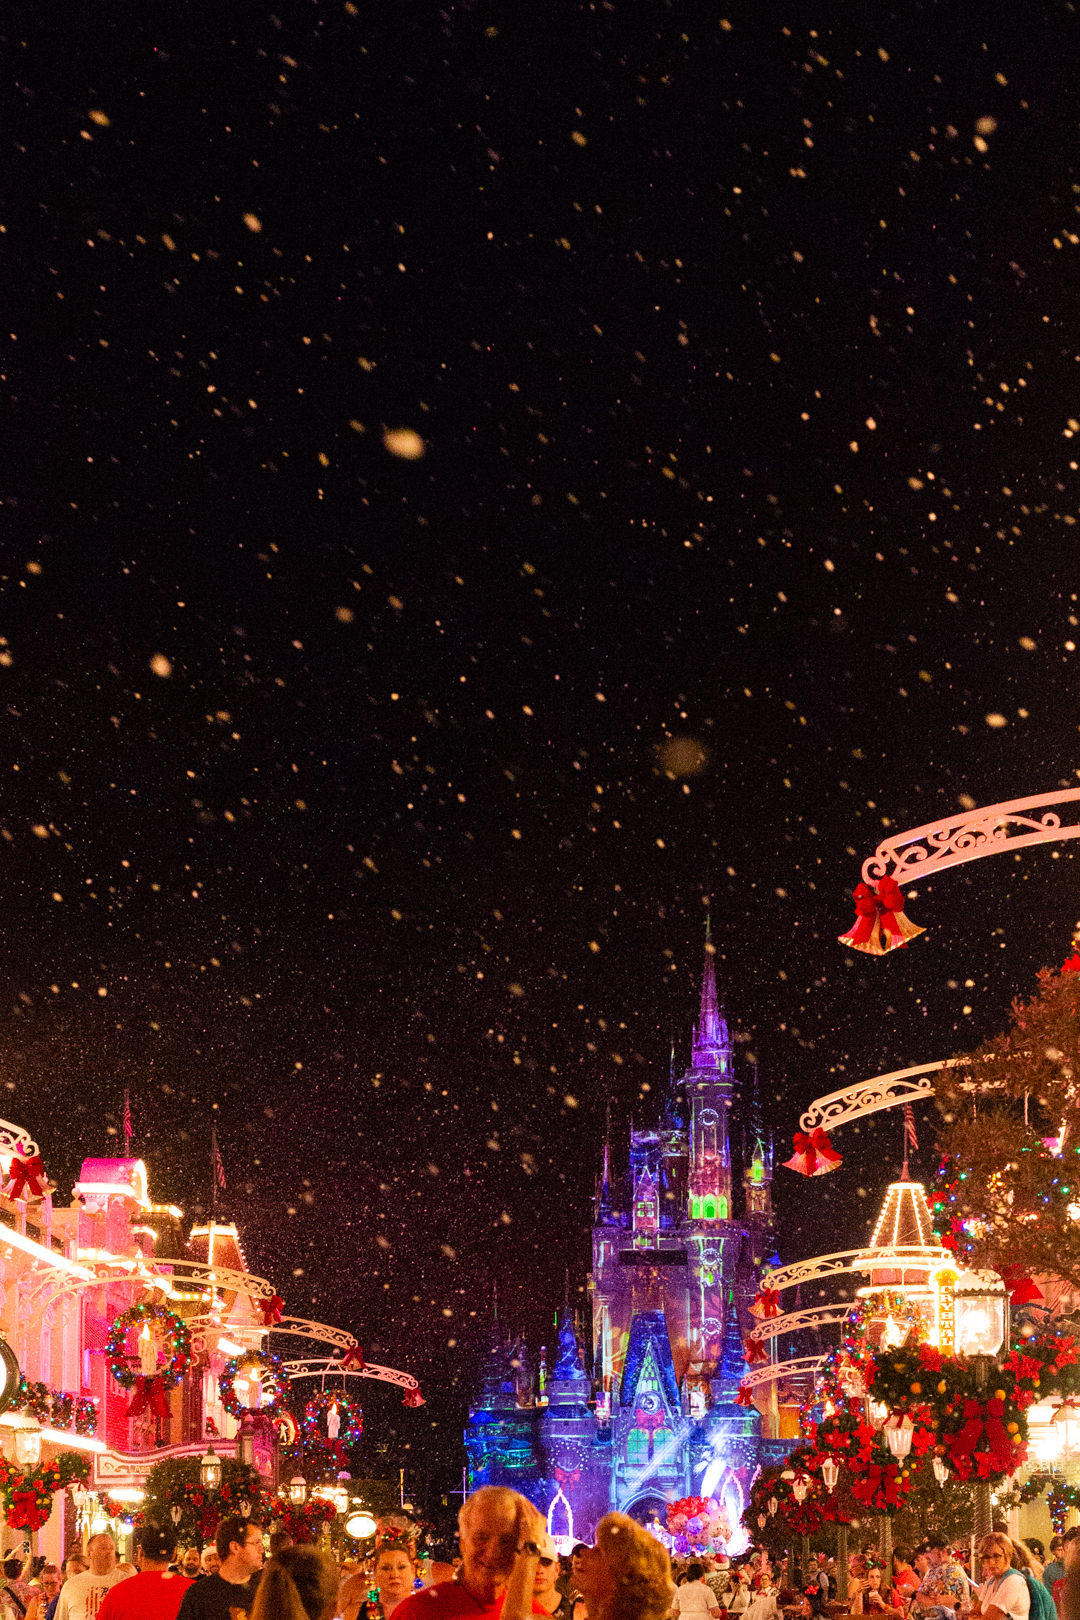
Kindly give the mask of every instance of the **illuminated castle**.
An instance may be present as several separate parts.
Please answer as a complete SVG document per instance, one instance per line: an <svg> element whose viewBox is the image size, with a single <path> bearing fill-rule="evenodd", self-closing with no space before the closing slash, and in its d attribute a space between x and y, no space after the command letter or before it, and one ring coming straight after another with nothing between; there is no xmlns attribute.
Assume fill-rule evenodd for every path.
<svg viewBox="0 0 1080 1620"><path fill-rule="evenodd" d="M794 1440L762 1439L762 1413L734 1402L745 1368L742 1342L763 1261L773 1255L772 1144L763 1130L755 1068L743 1140L740 1210L735 1211L729 1124L735 1093L734 1046L717 998L713 947L709 944L690 1065L678 1080L673 1069L658 1125L630 1127L627 1174L614 1176L609 1128L595 1204L592 1238L592 1380L588 1378L568 1310L560 1318L560 1353L550 1385L533 1390L524 1346L494 1344L490 1373L465 1434L473 1485L503 1482L523 1491L546 1513L555 1537L586 1538L610 1506L648 1523L671 1498L694 1494L718 1496L734 1529L739 1524L748 1487L761 1464L782 1459Z"/></svg>

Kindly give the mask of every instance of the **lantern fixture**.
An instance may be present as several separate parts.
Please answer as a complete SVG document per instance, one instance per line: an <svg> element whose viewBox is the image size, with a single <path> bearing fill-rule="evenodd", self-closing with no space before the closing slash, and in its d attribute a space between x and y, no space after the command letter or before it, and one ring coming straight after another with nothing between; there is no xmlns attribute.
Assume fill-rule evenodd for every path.
<svg viewBox="0 0 1080 1620"><path fill-rule="evenodd" d="M374 1534L376 1529L376 1520L365 1508L358 1507L346 1521L345 1526L346 1533L355 1539L362 1540Z"/></svg>
<svg viewBox="0 0 1080 1620"><path fill-rule="evenodd" d="M870 1400L868 1403L870 1423L874 1430L881 1430L889 1415L889 1410L885 1403Z"/></svg>
<svg viewBox="0 0 1080 1620"><path fill-rule="evenodd" d="M775 1495L769 1498L767 1504L769 1515L774 1518L779 1508L779 1502Z"/></svg>
<svg viewBox="0 0 1080 1620"><path fill-rule="evenodd" d="M767 1517L763 1514L758 1514L758 1522L759 1528L763 1529L767 1523Z"/></svg>
<svg viewBox="0 0 1080 1620"><path fill-rule="evenodd" d="M839 1480L840 1468L834 1457L827 1457L820 1466L825 1485L830 1494L834 1491Z"/></svg>
<svg viewBox="0 0 1080 1620"><path fill-rule="evenodd" d="M201 1461L200 1466L200 1480L203 1487L209 1491L215 1491L219 1489L222 1481L222 1464L211 1443Z"/></svg>
<svg viewBox="0 0 1080 1620"><path fill-rule="evenodd" d="M1080 1444L1080 1411L1070 1398L1066 1398L1056 1409L1052 1421L1060 1442L1058 1454L1063 1459L1068 1459L1074 1456Z"/></svg>
<svg viewBox="0 0 1080 1620"><path fill-rule="evenodd" d="M792 1483L792 1492L797 1503L802 1504L809 1492L809 1482L801 1475L797 1475Z"/></svg>
<svg viewBox="0 0 1080 1620"><path fill-rule="evenodd" d="M943 1489L947 1482L950 1476L950 1470L942 1458L936 1455L933 1461L933 1472L939 1487Z"/></svg>
<svg viewBox="0 0 1080 1620"><path fill-rule="evenodd" d="M245 1519L249 1517L251 1513L251 1503L249 1499L245 1497L240 1499L238 1504L241 1514Z"/></svg>
<svg viewBox="0 0 1080 1620"><path fill-rule="evenodd" d="M288 1497L291 1504L298 1507L303 1506L306 1499L307 1483L303 1475L296 1475L290 1480L288 1488Z"/></svg>
<svg viewBox="0 0 1080 1620"><path fill-rule="evenodd" d="M170 1516L175 1527L178 1526L182 1517L182 1507L174 1505L170 1510Z"/></svg>
<svg viewBox="0 0 1080 1620"><path fill-rule="evenodd" d="M40 1463L42 1434L41 1426L32 1419L20 1422L20 1426L14 1429L14 1460L19 1467L36 1469Z"/></svg>
<svg viewBox="0 0 1080 1620"><path fill-rule="evenodd" d="M911 1449L914 1425L909 1415L905 1414L901 1416L893 1416L886 1424L883 1431L890 1451L896 1460L903 1461L909 1454Z"/></svg>
<svg viewBox="0 0 1080 1620"><path fill-rule="evenodd" d="M954 1287L955 1343L958 1352L967 1357L984 1356L992 1358L996 1356L1006 1338L1008 1296L1004 1282L994 1271L966 1271L959 1274Z"/></svg>

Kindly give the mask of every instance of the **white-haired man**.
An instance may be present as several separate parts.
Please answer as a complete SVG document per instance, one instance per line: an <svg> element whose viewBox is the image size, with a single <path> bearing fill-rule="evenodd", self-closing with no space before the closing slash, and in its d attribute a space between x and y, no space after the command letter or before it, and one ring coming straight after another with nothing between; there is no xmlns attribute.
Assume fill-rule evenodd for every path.
<svg viewBox="0 0 1080 1620"><path fill-rule="evenodd" d="M508 1581L519 1558L530 1559L535 1570L539 1548L547 1541L544 1517L521 1495L505 1487L483 1486L465 1500L459 1514L459 1539L463 1559L460 1580L437 1583L404 1599L394 1611L395 1620L481 1620L499 1620ZM548 1619L546 1610L533 1600L532 1612Z"/></svg>

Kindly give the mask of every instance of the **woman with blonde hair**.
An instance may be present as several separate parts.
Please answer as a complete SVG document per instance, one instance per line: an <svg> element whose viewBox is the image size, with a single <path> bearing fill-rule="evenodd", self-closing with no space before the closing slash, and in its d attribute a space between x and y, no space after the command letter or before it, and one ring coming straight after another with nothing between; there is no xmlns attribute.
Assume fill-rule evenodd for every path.
<svg viewBox="0 0 1080 1620"><path fill-rule="evenodd" d="M589 1620L665 1620L670 1613L675 1591L668 1554L663 1545L631 1518L614 1512L603 1517L597 1529L596 1544L581 1553L577 1563L577 1585L586 1604ZM504 1610L504 1620L525 1620L527 1608L520 1617Z"/></svg>
<svg viewBox="0 0 1080 1620"><path fill-rule="evenodd" d="M338 1584L337 1569L333 1562L308 1543L283 1548L264 1568L249 1620L331 1620L335 1613Z"/></svg>
<svg viewBox="0 0 1080 1620"><path fill-rule="evenodd" d="M983 1583L978 1589L977 1601L971 1612L985 1620L1030 1620L1031 1602L1027 1582L1014 1561L1016 1557L1014 1545L1007 1536L999 1532L993 1532L981 1538L977 1548L984 1578Z"/></svg>

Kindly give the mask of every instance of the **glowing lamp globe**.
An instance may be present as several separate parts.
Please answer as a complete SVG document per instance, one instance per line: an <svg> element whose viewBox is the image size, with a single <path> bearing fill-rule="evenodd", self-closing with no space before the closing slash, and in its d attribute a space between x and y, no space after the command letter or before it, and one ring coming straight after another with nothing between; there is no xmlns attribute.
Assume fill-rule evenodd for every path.
<svg viewBox="0 0 1080 1620"><path fill-rule="evenodd" d="M958 1276L954 1287L955 1339L956 1348L963 1356L996 1356L1006 1336L1008 1295L1004 1283L996 1273L985 1271L965 1271Z"/></svg>
<svg viewBox="0 0 1080 1620"><path fill-rule="evenodd" d="M827 1457L820 1466L825 1485L830 1494L834 1491L839 1480L840 1468L835 1458Z"/></svg>
<svg viewBox="0 0 1080 1620"><path fill-rule="evenodd" d="M1080 1440L1080 1410L1067 1398L1057 1409L1054 1415L1053 1426L1060 1438L1058 1454L1061 1458L1069 1458L1074 1455Z"/></svg>
<svg viewBox="0 0 1080 1620"><path fill-rule="evenodd" d="M297 1475L290 1480L288 1488L288 1497L291 1504L295 1506L303 1506L306 1499L307 1483L303 1475Z"/></svg>
<svg viewBox="0 0 1080 1620"><path fill-rule="evenodd" d="M883 1430L889 1449L894 1458L901 1461L909 1455L911 1449L914 1424L909 1416L905 1415L900 1418L891 1418Z"/></svg>
<svg viewBox="0 0 1080 1620"><path fill-rule="evenodd" d="M797 1503L801 1504L805 1500L809 1490L809 1484L805 1478L801 1476L797 1476L792 1483L792 1491Z"/></svg>
<svg viewBox="0 0 1080 1620"><path fill-rule="evenodd" d="M200 1480L203 1487L209 1491L215 1491L220 1488L222 1480L222 1463L211 1444L200 1462Z"/></svg>
<svg viewBox="0 0 1080 1620"><path fill-rule="evenodd" d="M779 1501L775 1496L771 1496L768 1500L767 1505L769 1515L774 1517L778 1510L779 1506Z"/></svg>
<svg viewBox="0 0 1080 1620"><path fill-rule="evenodd" d="M368 1511L362 1509L353 1513L345 1522L345 1529L347 1534L356 1539L363 1539L373 1535L376 1529L376 1521Z"/></svg>
<svg viewBox="0 0 1080 1620"><path fill-rule="evenodd" d="M939 1487L943 1489L950 1476L950 1471L944 1460L940 1457L935 1457L933 1461L933 1471Z"/></svg>

